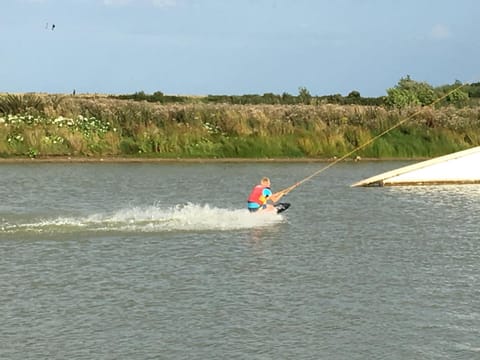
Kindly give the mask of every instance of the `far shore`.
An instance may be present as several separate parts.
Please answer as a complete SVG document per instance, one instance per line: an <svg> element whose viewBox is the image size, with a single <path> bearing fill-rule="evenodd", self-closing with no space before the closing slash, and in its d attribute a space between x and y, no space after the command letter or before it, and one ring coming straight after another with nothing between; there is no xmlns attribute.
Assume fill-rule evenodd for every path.
<svg viewBox="0 0 480 360"><path fill-rule="evenodd" d="M130 157L89 157L67 156L47 156L34 158L24 157L18 157L0 158L0 164L7 164L18 163L22 164L31 163L29 164L38 163L322 163L320 162L329 163L337 161L339 159L332 158L328 159L316 158L164 158ZM363 162L372 161L376 162L383 161L419 161L429 159L427 158L365 158L356 157L340 160L343 162Z"/></svg>

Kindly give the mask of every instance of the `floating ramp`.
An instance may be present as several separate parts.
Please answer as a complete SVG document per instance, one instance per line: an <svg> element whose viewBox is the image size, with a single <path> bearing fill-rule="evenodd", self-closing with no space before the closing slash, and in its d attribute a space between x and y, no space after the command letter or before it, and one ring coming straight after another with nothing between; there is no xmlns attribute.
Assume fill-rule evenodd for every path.
<svg viewBox="0 0 480 360"><path fill-rule="evenodd" d="M439 157L380 174L358 182L352 185L352 187L369 186L394 186L417 185L463 184L473 184L480 183L480 146L474 148Z"/></svg>

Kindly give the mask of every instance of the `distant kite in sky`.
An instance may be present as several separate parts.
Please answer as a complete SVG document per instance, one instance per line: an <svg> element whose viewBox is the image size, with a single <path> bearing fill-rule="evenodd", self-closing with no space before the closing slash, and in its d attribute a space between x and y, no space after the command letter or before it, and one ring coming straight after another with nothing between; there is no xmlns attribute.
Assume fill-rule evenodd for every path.
<svg viewBox="0 0 480 360"><path fill-rule="evenodd" d="M47 21L45 28L46 29L48 30L49 29L49 25ZM52 32L55 28L55 24L52 24L51 28Z"/></svg>

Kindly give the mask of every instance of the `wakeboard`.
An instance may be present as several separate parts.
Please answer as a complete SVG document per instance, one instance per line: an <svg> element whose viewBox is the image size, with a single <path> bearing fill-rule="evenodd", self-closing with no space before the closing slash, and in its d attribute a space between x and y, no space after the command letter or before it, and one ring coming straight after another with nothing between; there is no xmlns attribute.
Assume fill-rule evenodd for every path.
<svg viewBox="0 0 480 360"><path fill-rule="evenodd" d="M273 206L276 208L277 212L277 214L281 213L285 211L289 208L291 204L289 203L278 203Z"/></svg>

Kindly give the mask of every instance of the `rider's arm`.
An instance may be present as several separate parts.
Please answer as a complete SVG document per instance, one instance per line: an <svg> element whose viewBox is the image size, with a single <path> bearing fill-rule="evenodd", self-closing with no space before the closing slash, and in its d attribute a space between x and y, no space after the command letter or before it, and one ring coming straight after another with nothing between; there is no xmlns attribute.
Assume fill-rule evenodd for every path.
<svg viewBox="0 0 480 360"><path fill-rule="evenodd" d="M269 197L269 201L270 200L275 203L279 201L285 194L284 192L280 191L281 192L277 192L273 194Z"/></svg>

